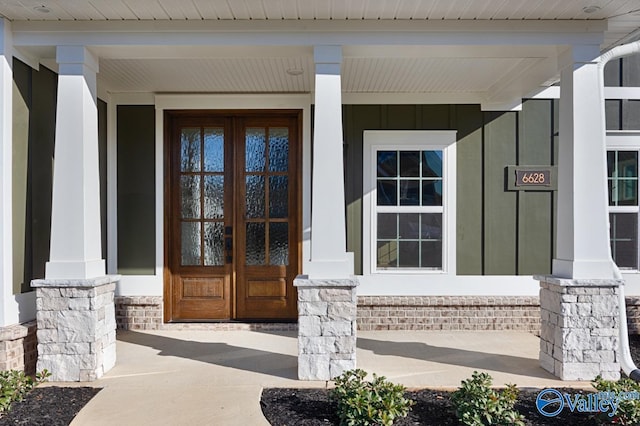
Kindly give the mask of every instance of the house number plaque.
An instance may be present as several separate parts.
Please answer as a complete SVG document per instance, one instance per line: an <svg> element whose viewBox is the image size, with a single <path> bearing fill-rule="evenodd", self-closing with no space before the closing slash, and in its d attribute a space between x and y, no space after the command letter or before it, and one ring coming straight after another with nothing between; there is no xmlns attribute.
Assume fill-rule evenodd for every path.
<svg viewBox="0 0 640 426"><path fill-rule="evenodd" d="M515 170L516 178L515 186L527 186L531 185L540 186L551 186L551 173L549 169L545 170Z"/></svg>
<svg viewBox="0 0 640 426"><path fill-rule="evenodd" d="M553 191L557 190L557 166L513 166L507 166L505 175L506 179L506 189L510 191Z"/></svg>

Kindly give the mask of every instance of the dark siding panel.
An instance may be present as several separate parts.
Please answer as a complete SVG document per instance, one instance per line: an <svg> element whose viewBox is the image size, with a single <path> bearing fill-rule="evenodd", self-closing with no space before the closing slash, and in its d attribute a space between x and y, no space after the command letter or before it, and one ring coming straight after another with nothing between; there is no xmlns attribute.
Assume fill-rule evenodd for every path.
<svg viewBox="0 0 640 426"><path fill-rule="evenodd" d="M621 86L621 59L608 62L604 69L604 82L605 86L616 87Z"/></svg>
<svg viewBox="0 0 640 426"><path fill-rule="evenodd" d="M344 141L347 145L346 178L347 226L347 250L354 253L354 268L356 274L362 274L362 260L363 256L362 239L362 227L363 157L363 131L381 129L382 127L383 107L378 105L344 106Z"/></svg>
<svg viewBox="0 0 640 426"><path fill-rule="evenodd" d="M420 129L427 130L444 130L453 129L451 125L451 108L447 105L422 105L417 108L419 112L420 122Z"/></svg>
<svg viewBox="0 0 640 426"><path fill-rule="evenodd" d="M551 229L553 218L552 206L553 196L552 192L520 191L518 195L518 273L523 275L544 274L551 272L551 250L552 244L550 232L539 232L544 229ZM552 101L542 100L529 100L523 104L523 110L519 115L519 144L518 149L519 165L551 165L553 153L552 116Z"/></svg>
<svg viewBox="0 0 640 426"><path fill-rule="evenodd" d="M606 130L622 130L622 125L621 123L622 119L622 114L621 110L622 102L621 100L605 100L605 108Z"/></svg>
<svg viewBox="0 0 640 426"><path fill-rule="evenodd" d="M12 201L10 206L5 208L11 209L12 217L12 245L14 266L12 283L13 293L19 293L28 288L28 279L31 268L31 259L29 255L30 247L30 213L28 195L28 155L30 143L29 125L32 96L31 68L15 59L12 64L14 69L13 80L14 91L12 101L13 118L12 123Z"/></svg>
<svg viewBox="0 0 640 426"><path fill-rule="evenodd" d="M117 156L118 172L117 205L118 241L118 273L133 275L153 275L155 271L155 112L154 106L118 106L117 115Z"/></svg>
<svg viewBox="0 0 640 426"><path fill-rule="evenodd" d="M383 107L386 111L384 123L386 128L396 130L416 129L416 107L413 105L391 105Z"/></svg>
<svg viewBox="0 0 640 426"><path fill-rule="evenodd" d="M632 55L624 58L622 58L622 85L626 87L640 87L640 56L636 55Z"/></svg>
<svg viewBox="0 0 640 426"><path fill-rule="evenodd" d="M103 259L107 260L107 103L99 99L98 100L98 131L99 153L100 191L101 222L102 254Z"/></svg>
<svg viewBox="0 0 640 426"><path fill-rule="evenodd" d="M483 147L482 138L483 115L478 105L460 105L455 108L455 119L457 126L457 193L457 271L458 275L481 275L483 271L483 203L482 190L483 180L482 151Z"/></svg>
<svg viewBox="0 0 640 426"><path fill-rule="evenodd" d="M489 275L507 275L516 274L517 244L517 197L515 192L509 192L505 190L505 166L516 163L517 114L513 113L485 113L484 142L484 183L485 187L484 200L484 256L484 274Z"/></svg>
<svg viewBox="0 0 640 426"><path fill-rule="evenodd" d="M30 185L32 213L32 257L33 261L32 272L33 278L44 278L45 272L45 264L49 260L50 248L52 198L53 183L52 179L53 173L55 138L55 129L57 102L57 74L43 66L39 71L33 71L33 101L30 131L33 142L30 152Z"/></svg>

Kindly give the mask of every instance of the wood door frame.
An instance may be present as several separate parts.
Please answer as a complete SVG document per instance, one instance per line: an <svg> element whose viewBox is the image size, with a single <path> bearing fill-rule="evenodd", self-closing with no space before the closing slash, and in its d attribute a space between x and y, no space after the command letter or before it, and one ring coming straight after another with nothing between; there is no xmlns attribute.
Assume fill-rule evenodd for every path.
<svg viewBox="0 0 640 426"><path fill-rule="evenodd" d="M227 110L213 109L164 109L163 114L163 164L164 168L163 179L164 202L163 209L164 252L163 261L163 287L164 323L177 322L191 322L195 320L181 319L177 320L173 318L173 284L171 266L173 252L172 247L172 201L173 195L171 182L174 173L172 159L172 129L175 120L188 117L196 119L210 117L228 118L243 117L290 117L295 119L297 126L297 133L296 138L297 148L295 157L296 165L296 179L291 184L296 185L293 189L297 203L297 215L292 220L295 224L297 236L296 243L296 249L297 255L295 259L297 271L302 272L303 240L303 174L303 110L297 109L231 109ZM235 276L236 270L235 264L237 256L235 256L232 263L231 296L231 321L235 321L236 315L236 300L237 292ZM237 172L234 172L233 197L235 198L237 191L237 186L235 180ZM237 157L238 144L233 144L233 162ZM234 207L232 220L235 225L237 220ZM238 233L234 232L234 247L238 247L235 240ZM200 322L210 322L219 320L196 320Z"/></svg>

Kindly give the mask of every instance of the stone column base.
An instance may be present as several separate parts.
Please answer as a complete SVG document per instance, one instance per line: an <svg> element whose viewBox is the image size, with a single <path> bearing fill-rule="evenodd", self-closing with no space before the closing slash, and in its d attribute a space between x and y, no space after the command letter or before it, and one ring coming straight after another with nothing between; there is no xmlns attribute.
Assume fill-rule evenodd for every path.
<svg viewBox="0 0 640 426"><path fill-rule="evenodd" d="M115 287L120 276L107 276L85 280L73 279L33 280L31 284L36 290L38 353L37 371L46 369L52 374L51 381L92 381L98 379L115 365L116 357L116 328L114 298Z"/></svg>
<svg viewBox="0 0 640 426"><path fill-rule="evenodd" d="M598 375L610 380L620 379L619 349L619 303L618 296L619 286L624 284L622 280L608 280L564 279L545 276L536 278L541 282L540 298L541 320L540 351L540 365L546 370L563 380L592 380Z"/></svg>
<svg viewBox="0 0 640 426"><path fill-rule="evenodd" d="M338 376L347 370L356 368L356 321L357 305L356 287L359 283L356 278L348 279L310 279L306 276L299 276L293 281L298 291L298 347L299 351L298 360L298 376L300 380L330 380Z"/></svg>

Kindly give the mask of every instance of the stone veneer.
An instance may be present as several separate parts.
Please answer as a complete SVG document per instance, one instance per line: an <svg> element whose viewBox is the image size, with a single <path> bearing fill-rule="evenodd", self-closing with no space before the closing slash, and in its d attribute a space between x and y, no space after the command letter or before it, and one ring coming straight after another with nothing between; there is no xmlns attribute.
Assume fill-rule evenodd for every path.
<svg viewBox="0 0 640 426"><path fill-rule="evenodd" d="M563 279L552 277L536 277L540 282L541 327L540 342L540 366L563 380L593 380L599 373L604 379L617 380L620 376L620 370L618 344L619 340L619 287L624 284L622 280L593 280Z"/></svg>
<svg viewBox="0 0 640 426"><path fill-rule="evenodd" d="M298 291L298 379L303 380L331 380L345 371L356 368L356 301L356 287L359 282L355 279L310 279L305 276L299 276L293 281Z"/></svg>
<svg viewBox="0 0 640 426"><path fill-rule="evenodd" d="M36 289L38 354L37 371L47 369L52 374L51 381L92 381L100 377L115 365L116 357L116 328L114 298L115 287L119 277L115 276L107 276L98 278L82 280L78 279L34 280L31 285Z"/></svg>
<svg viewBox="0 0 640 426"><path fill-rule="evenodd" d="M37 353L36 320L21 324L17 324L0 328L0 371L13 370L19 370L23 371L27 374L34 374L36 371Z"/></svg>

